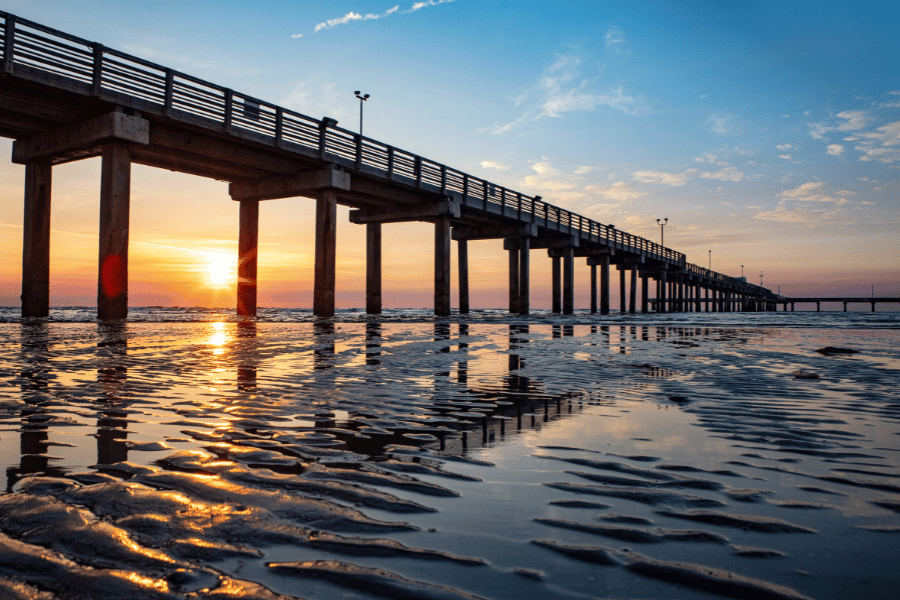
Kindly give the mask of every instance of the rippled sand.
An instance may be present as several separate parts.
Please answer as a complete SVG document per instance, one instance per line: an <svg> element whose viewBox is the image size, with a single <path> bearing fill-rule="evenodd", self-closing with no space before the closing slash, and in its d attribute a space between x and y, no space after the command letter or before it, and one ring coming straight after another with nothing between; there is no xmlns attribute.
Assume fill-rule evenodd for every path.
<svg viewBox="0 0 900 600"><path fill-rule="evenodd" d="M0 477L0 598L596 598L895 598L900 581L900 331L699 327L350 322L346 323L135 323L123 324L37 323L0 325ZM829 346L856 352L815 352Z"/></svg>

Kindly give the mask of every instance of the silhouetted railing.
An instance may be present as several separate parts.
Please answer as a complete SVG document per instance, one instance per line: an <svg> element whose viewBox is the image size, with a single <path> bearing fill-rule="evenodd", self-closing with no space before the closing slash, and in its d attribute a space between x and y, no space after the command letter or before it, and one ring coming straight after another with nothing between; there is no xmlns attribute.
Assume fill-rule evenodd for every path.
<svg viewBox="0 0 900 600"><path fill-rule="evenodd" d="M531 197L383 143L328 124L328 119L318 120L247 95L0 11L3 22L0 40L2 51L2 72L91 96L142 111L344 165L365 172L439 193L454 192L462 196L465 205L567 233L577 232L624 251L640 253L687 268L689 272L721 282L733 279L687 263L684 254L542 201L539 196Z"/></svg>

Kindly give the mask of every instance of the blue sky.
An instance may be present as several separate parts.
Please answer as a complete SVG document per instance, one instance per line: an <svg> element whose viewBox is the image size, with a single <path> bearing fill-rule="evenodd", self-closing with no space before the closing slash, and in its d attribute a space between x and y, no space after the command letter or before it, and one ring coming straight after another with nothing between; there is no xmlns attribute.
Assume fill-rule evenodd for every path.
<svg viewBox="0 0 900 600"><path fill-rule="evenodd" d="M365 134L630 231L658 240L657 218L667 217L666 243L705 267L711 249L714 268L732 275L766 273L766 285L851 292L871 284L900 295L900 35L900 2L519 2L480 0L285 2L62 2L6 0L2 9L315 116L332 116L348 129L357 130L359 105L352 91L372 94L365 107Z"/></svg>

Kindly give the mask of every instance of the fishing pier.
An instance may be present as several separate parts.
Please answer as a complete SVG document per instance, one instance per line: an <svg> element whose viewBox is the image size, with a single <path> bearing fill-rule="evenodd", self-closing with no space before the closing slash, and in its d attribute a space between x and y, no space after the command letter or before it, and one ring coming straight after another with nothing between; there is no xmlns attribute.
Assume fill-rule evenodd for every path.
<svg viewBox="0 0 900 600"><path fill-rule="evenodd" d="M351 206L350 222L366 226L366 311L374 315L381 312L381 251L383 223L419 221L434 223L434 314L451 314L451 242L457 242L459 312L469 312L468 240L495 239L509 255L509 311L521 314L529 313L531 249L546 250L552 265L552 311L570 315L574 310L575 258L584 258L591 274L591 312L610 313L611 270L617 269L622 312L771 310L779 299L771 290L688 263L682 253L513 190L347 130L328 117L317 119L0 11L0 136L14 139L12 162L25 165L22 289L22 316L45 317L49 310L51 176L53 165L102 156L98 272L98 319L119 319L127 317L130 167L134 163L230 182L229 195L239 206L237 312L252 317L257 311L257 258L260 202L300 196L315 199L316 228L313 313L332 317L335 307L336 205Z"/></svg>

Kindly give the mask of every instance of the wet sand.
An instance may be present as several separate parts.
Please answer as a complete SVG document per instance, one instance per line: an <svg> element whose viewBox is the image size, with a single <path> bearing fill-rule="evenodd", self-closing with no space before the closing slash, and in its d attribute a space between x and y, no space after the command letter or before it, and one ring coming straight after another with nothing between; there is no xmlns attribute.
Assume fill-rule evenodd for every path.
<svg viewBox="0 0 900 600"><path fill-rule="evenodd" d="M0 324L0 491L0 598L673 598L894 598L900 581L900 330L657 325L649 320L611 326L447 322ZM830 346L856 352L815 352Z"/></svg>

